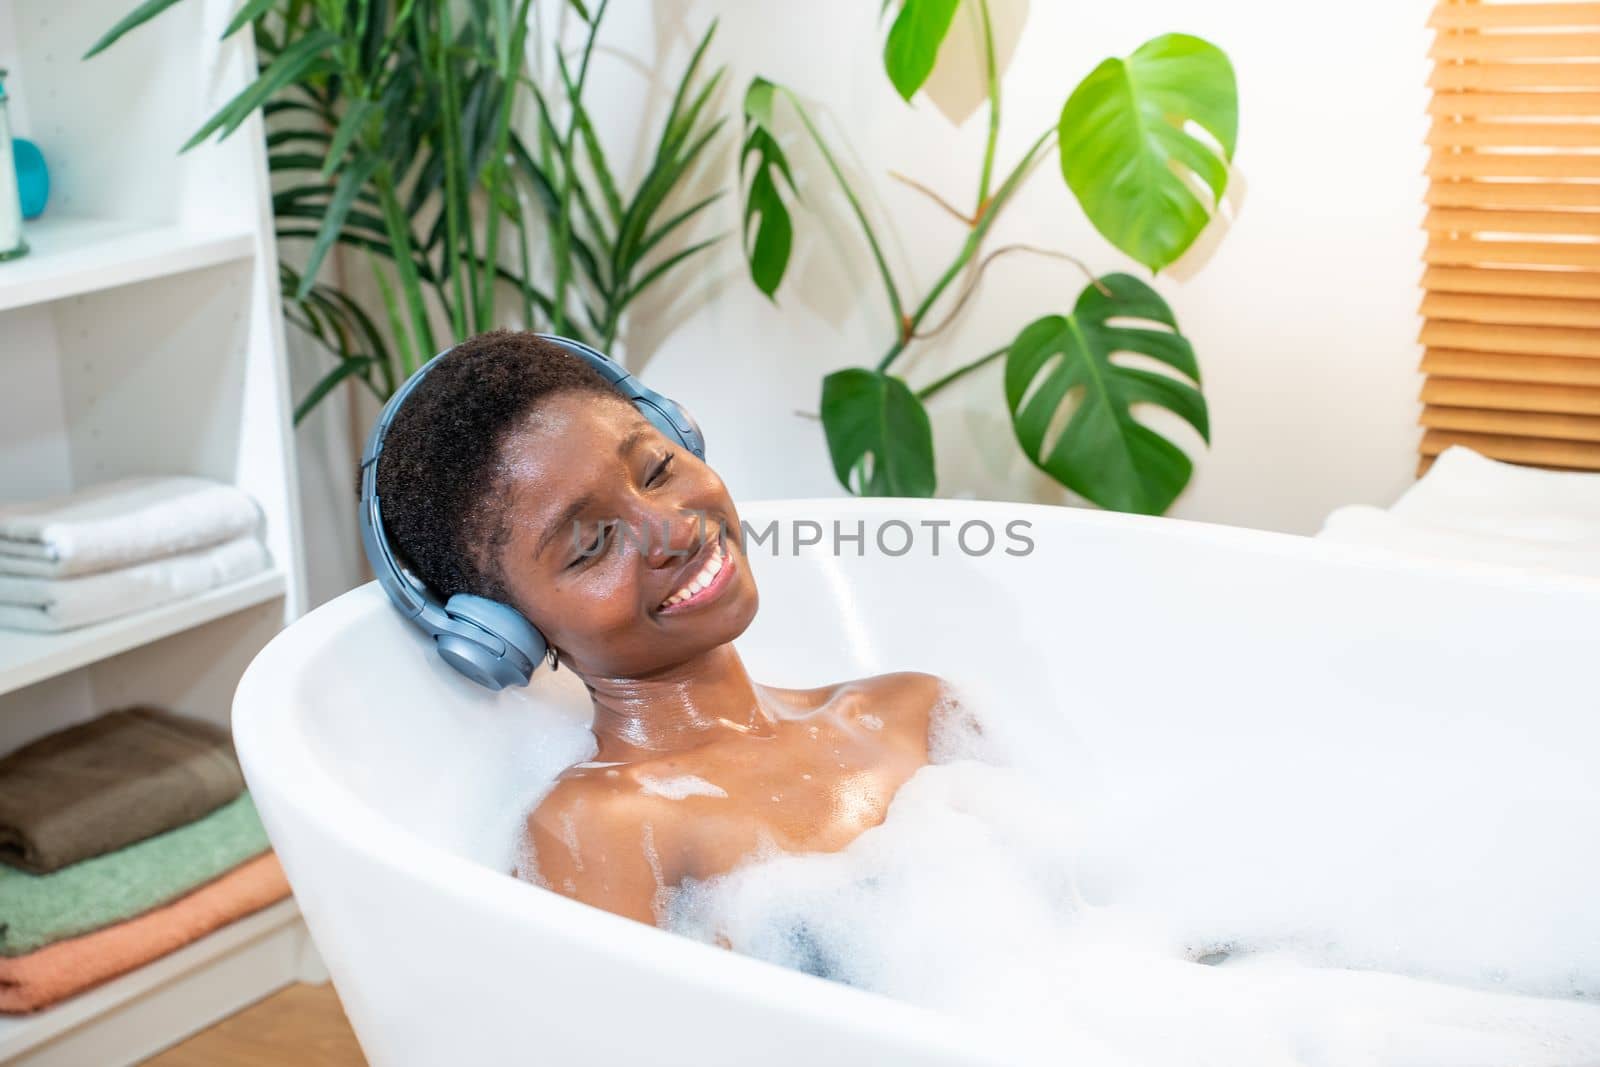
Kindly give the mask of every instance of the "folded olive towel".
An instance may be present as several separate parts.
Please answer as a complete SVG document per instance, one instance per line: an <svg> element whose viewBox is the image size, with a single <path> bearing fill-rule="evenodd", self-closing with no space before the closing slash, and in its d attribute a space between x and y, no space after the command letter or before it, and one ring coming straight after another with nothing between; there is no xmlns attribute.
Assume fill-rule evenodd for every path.
<svg viewBox="0 0 1600 1067"><path fill-rule="evenodd" d="M216 811L189 825L42 876L0 867L0 957L20 956L57 941L81 935L133 917L171 901L267 850L269 843L248 792Z"/></svg>
<svg viewBox="0 0 1600 1067"><path fill-rule="evenodd" d="M133 919L14 958L0 959L0 1013L23 1013L35 1011L154 960L289 895L289 888L275 854L269 852L244 864L178 900Z"/></svg>
<svg viewBox="0 0 1600 1067"><path fill-rule="evenodd" d="M245 786L227 733L222 727L148 707L134 707L109 713L42 738L0 760L0 861L42 875L190 823L240 795Z"/></svg>

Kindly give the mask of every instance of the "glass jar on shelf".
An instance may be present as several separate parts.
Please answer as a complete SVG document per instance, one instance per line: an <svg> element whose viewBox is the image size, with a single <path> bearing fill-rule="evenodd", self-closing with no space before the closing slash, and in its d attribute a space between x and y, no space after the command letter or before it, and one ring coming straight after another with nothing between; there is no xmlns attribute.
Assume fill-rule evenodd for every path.
<svg viewBox="0 0 1600 1067"><path fill-rule="evenodd" d="M13 157L12 137L8 109L8 97L4 86L5 70L0 68L0 260L7 260L26 254L28 247L22 235L22 214L17 173Z"/></svg>

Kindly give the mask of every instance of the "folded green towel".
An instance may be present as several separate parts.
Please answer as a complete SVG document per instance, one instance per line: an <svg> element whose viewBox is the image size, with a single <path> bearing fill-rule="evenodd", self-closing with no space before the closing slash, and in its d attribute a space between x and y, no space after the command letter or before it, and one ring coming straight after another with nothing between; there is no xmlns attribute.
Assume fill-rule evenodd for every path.
<svg viewBox="0 0 1600 1067"><path fill-rule="evenodd" d="M268 849L269 842L248 792L195 822L43 876L0 866L0 956L19 956L66 938L81 935L134 917L184 895Z"/></svg>

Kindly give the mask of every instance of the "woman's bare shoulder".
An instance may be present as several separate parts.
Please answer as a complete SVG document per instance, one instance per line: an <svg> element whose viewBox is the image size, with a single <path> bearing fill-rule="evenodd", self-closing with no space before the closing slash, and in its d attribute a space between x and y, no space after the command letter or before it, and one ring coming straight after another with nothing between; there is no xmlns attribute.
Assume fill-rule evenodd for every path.
<svg viewBox="0 0 1600 1067"><path fill-rule="evenodd" d="M649 924L655 923L654 903L659 889L681 877L678 861L681 821L672 810L654 798L618 784L615 779L579 775L561 778L527 816L517 876L582 902Z"/></svg>
<svg viewBox="0 0 1600 1067"><path fill-rule="evenodd" d="M870 730L878 730L887 725L894 732L924 743L938 708L953 699L954 694L948 682L940 676L920 671L898 671L851 680L807 690L785 691L786 699L805 715L826 707L834 714Z"/></svg>
<svg viewBox="0 0 1600 1067"><path fill-rule="evenodd" d="M670 811L661 810L655 799L624 783L621 778L591 773L563 774L528 814L525 825L530 840L559 844L577 853L582 842L596 840L599 836L625 825L637 825L647 820L670 819Z"/></svg>
<svg viewBox="0 0 1600 1067"><path fill-rule="evenodd" d="M840 696L855 692L871 699L891 698L908 703L929 706L950 693L949 683L940 676L920 671L899 671L839 682L806 689L790 689L776 690L793 704L809 708L819 707Z"/></svg>
<svg viewBox="0 0 1600 1067"><path fill-rule="evenodd" d="M902 693L915 698L927 698L930 702L944 696L950 689L949 683L939 675L919 671L901 671L874 676L864 681L883 690Z"/></svg>
<svg viewBox="0 0 1600 1067"><path fill-rule="evenodd" d="M918 671L898 671L867 677L841 685L857 690L867 702L876 705L926 712L951 693L949 683L939 675Z"/></svg>
<svg viewBox="0 0 1600 1067"><path fill-rule="evenodd" d="M530 813L530 827L535 819L547 826L558 826L564 822L579 822L630 817L640 818L670 814L670 809L661 803L661 798L641 788L641 780L650 778L652 764L647 762L601 767L575 765L562 772L553 786Z"/></svg>
<svg viewBox="0 0 1600 1067"><path fill-rule="evenodd" d="M601 829L634 826L648 822L665 833L705 811L699 804L685 801L709 801L726 795L694 774L686 773L683 761L673 756L659 759L643 759L623 763L577 764L565 769L548 792L529 813L528 824L531 831L536 825L549 833L571 833L572 828L597 827Z"/></svg>
<svg viewBox="0 0 1600 1067"><path fill-rule="evenodd" d="M590 772L562 776L525 817L525 842L540 859L539 866L548 883L555 868L581 871L597 854L609 851L609 844L622 839L637 841L644 827L648 827L656 846L669 853L682 832L683 811L642 790L632 774L607 775Z"/></svg>

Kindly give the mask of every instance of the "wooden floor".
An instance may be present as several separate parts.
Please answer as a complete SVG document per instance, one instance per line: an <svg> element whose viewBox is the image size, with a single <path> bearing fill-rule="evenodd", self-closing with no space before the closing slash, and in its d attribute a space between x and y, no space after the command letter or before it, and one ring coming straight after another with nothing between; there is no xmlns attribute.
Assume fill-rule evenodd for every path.
<svg viewBox="0 0 1600 1067"><path fill-rule="evenodd" d="M319 985L300 984L292 985L145 1061L145 1067L365 1067L366 1063L331 983Z"/></svg>

